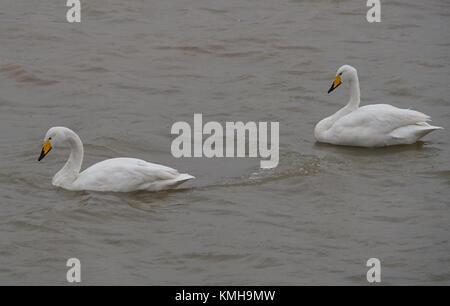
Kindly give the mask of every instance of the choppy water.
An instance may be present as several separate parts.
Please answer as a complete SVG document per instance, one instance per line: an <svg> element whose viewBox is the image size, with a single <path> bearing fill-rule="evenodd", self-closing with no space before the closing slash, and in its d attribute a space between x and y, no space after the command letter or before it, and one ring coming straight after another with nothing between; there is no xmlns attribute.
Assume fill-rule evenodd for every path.
<svg viewBox="0 0 450 306"><path fill-rule="evenodd" d="M382 261L382 284L450 284L449 201L450 172L449 101L450 2L442 1L382 0L382 24L367 23L365 1L333 1L189 0L183 1L105 0L83 1L82 24L67 24L65 1L1 0L0 7L0 284L66 284L66 260L72 256L81 259L83 284L240 285L366 284L366 260L375 256ZM326 94L337 67L348 63L359 69L363 104L384 103L420 110L432 116L434 123L447 129L427 135L424 143L384 149L358 149L315 144L313 125L345 104L348 94L345 88ZM122 194L66 191L52 187L50 179L66 160L68 150L53 150L43 162L37 163L43 137L49 126L65 125L78 132L85 145L85 167L109 157L130 156L166 164L198 177L175 192ZM280 121L280 166L273 170L259 170L259 159L174 159L170 153L170 126L178 120L192 122L194 113L202 113L205 121Z"/></svg>

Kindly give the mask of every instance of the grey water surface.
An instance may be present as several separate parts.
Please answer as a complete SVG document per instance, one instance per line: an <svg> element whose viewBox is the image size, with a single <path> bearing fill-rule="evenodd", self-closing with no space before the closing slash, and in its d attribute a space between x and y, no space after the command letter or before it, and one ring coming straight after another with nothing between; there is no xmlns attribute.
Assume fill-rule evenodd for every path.
<svg viewBox="0 0 450 306"><path fill-rule="evenodd" d="M82 284L159 285L366 285L366 261L374 256L382 261L382 285L450 285L450 138L449 133L450 1L382 0L382 23L367 23L365 1L299 0L208 0L144 1L97 0L83 1L81 24L67 23L65 1L1 0L0 11L0 284L66 284L66 260L76 256L81 262ZM357 67L360 79L362 104L384 103L419 110L433 117L433 124L446 128L426 136L423 142L408 146L374 149L340 147L315 143L313 127L321 119L334 113L347 102L348 92L344 85L327 96L336 69L345 63ZM47 128L60 125L69 127L79 134L85 145L84 168L103 159L122 156L135 157L167 165L198 177L173 191L153 193L142 192L125 194L65 191L51 186L51 178L67 160L68 150L57 147L42 162L37 161ZM261 170L258 158L174 158L171 154L171 125L179 120L193 124L193 113L203 113L203 121L263 121L280 123L280 165L273 170Z"/></svg>

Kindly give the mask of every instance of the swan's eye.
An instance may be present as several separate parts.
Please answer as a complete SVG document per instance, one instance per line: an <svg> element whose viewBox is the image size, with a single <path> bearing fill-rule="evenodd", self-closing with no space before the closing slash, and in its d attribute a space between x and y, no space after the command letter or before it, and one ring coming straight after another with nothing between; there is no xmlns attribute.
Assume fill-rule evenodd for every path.
<svg viewBox="0 0 450 306"><path fill-rule="evenodd" d="M51 138L53 137L49 137L49 140L53 139Z"/></svg>
<svg viewBox="0 0 450 306"><path fill-rule="evenodd" d="M343 72L342 72L338 75L342 76Z"/></svg>

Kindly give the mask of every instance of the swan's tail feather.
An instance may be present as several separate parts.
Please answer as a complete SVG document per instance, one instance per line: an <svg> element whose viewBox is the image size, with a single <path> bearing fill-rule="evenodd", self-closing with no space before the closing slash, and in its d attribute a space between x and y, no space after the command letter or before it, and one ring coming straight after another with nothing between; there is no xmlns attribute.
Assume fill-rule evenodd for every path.
<svg viewBox="0 0 450 306"><path fill-rule="evenodd" d="M170 180L170 183L167 185L171 187L169 188L174 188L178 186L191 179L194 179L195 177L191 175L182 173L184 174L182 174L178 175L175 179Z"/></svg>
<svg viewBox="0 0 450 306"><path fill-rule="evenodd" d="M434 130L439 129L443 129L442 127L434 126L433 126L426 122L419 122L415 124L417 124L417 125L429 128ZM427 121L429 121L428 119Z"/></svg>
<svg viewBox="0 0 450 306"><path fill-rule="evenodd" d="M184 173L182 174L181 174L174 180L178 182L183 182L191 179L195 179L195 177L191 175Z"/></svg>
<svg viewBox="0 0 450 306"><path fill-rule="evenodd" d="M189 180L195 178L194 176L187 174L180 174L175 178L167 180L163 180L155 182L153 181L147 184L148 185L144 185L139 189L143 190L154 191L158 191L170 189L175 188L180 185Z"/></svg>
<svg viewBox="0 0 450 306"><path fill-rule="evenodd" d="M405 143L413 143L435 130L444 129L441 127L433 126L425 122L419 122L414 125L410 125L401 127L391 132L390 136L398 140L402 140Z"/></svg>
<svg viewBox="0 0 450 306"><path fill-rule="evenodd" d="M433 126L430 125L428 128L432 130L443 130L444 128L443 127Z"/></svg>
<svg viewBox="0 0 450 306"><path fill-rule="evenodd" d="M435 130L437 130L444 129L444 128L436 126L433 126L429 124L426 122L425 122L416 123L424 128L422 128L420 129L419 133L424 133L421 137L422 137Z"/></svg>

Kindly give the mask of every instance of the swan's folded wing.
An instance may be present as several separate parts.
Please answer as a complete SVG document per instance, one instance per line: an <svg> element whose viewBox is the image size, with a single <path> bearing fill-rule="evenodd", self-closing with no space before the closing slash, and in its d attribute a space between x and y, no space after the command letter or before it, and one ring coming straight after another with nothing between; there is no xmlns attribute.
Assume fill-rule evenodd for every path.
<svg viewBox="0 0 450 306"><path fill-rule="evenodd" d="M115 158L103 161L93 165L81 173L78 178L74 183L77 189L92 190L96 190L101 191L105 190L114 191L123 191L138 190L145 187L154 182L160 182L174 179L180 175L178 171L169 167L151 163L142 160L131 158Z"/></svg>
<svg viewBox="0 0 450 306"><path fill-rule="evenodd" d="M345 130L345 129L356 128L363 130L370 134L388 134L397 128L409 125L421 124L422 123L430 120L430 117L420 112L407 109L402 109L386 104L378 104L374 105L370 105L364 106L340 119L335 123L335 127Z"/></svg>

